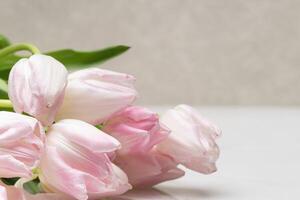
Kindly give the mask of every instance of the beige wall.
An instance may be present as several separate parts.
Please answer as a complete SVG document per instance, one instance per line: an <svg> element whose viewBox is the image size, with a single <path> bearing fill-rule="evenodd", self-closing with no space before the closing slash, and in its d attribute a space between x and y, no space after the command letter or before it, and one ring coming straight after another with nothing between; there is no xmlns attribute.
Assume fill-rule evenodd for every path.
<svg viewBox="0 0 300 200"><path fill-rule="evenodd" d="M219 104L248 105L300 105L300 1L295 0L144 0L14 0L0 0L0 32L9 36L14 42L31 41L44 50L49 50L57 48L71 47L81 49L91 49L116 44L126 44L132 46L131 51L115 60L105 64L105 68L131 73L138 77L137 86L140 91L140 103L151 104L185 103L211 105Z"/></svg>

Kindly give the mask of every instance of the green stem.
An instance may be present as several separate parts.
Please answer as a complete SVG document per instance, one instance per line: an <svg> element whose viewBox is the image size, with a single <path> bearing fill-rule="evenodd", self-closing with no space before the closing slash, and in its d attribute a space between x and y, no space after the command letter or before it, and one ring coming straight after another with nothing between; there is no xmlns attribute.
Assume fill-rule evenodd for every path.
<svg viewBox="0 0 300 200"><path fill-rule="evenodd" d="M18 44L14 44L4 48L0 50L0 57L3 57L9 54L19 51L29 51L33 54L40 54L40 53L39 49L35 46L31 44L25 43L22 43Z"/></svg>
<svg viewBox="0 0 300 200"><path fill-rule="evenodd" d="M5 108L12 108L13 106L11 101L9 100L4 99L0 99L0 107Z"/></svg>

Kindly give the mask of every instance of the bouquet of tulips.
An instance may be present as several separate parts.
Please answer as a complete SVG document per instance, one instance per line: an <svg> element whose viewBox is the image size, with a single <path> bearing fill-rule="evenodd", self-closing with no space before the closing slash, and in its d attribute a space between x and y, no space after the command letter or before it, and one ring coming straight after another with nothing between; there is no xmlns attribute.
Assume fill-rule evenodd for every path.
<svg viewBox="0 0 300 200"><path fill-rule="evenodd" d="M150 187L161 182L178 178L183 176L185 172L178 166L182 166L201 173L208 174L216 171L215 163L219 155L219 149L214 140L220 135L220 131L217 127L197 113L195 109L187 105L179 105L160 116L151 110L133 104L137 97L137 92L134 86L135 79L132 75L101 69L92 65L101 63L126 51L129 47L123 46L116 46L89 52L83 52L67 49L42 53L34 46L30 44L12 44L4 37L0 35L0 179L0 200L74 199L83 200L92 199L113 198L121 195L132 189ZM30 55L20 55L19 51L28 51Z"/></svg>

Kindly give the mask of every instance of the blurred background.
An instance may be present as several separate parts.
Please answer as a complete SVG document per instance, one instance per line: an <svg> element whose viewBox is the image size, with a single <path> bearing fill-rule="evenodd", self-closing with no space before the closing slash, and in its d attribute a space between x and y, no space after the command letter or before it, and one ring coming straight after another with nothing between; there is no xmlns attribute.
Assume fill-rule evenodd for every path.
<svg viewBox="0 0 300 200"><path fill-rule="evenodd" d="M199 105L300 105L300 22L300 1L294 0L229 0L225 1L219 0L98 0L53 0L49 1L35 0L0 0L0 15L1 33L7 36L14 42L31 42L37 45L43 50L51 50L63 48L71 48L89 50L120 44L128 45L132 47L129 52L100 66L104 68L134 74L137 78L136 85L140 93L139 103L144 104L160 105L184 103Z"/></svg>

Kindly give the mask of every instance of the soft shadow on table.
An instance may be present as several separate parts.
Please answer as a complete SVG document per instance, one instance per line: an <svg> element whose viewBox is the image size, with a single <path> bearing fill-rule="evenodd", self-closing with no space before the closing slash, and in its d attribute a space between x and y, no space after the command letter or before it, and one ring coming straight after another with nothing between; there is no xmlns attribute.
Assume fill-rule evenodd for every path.
<svg viewBox="0 0 300 200"><path fill-rule="evenodd" d="M157 189L143 189L139 190L134 190L130 191L125 194L118 197L112 197L108 199L110 200L178 200L170 195L161 191Z"/></svg>
<svg viewBox="0 0 300 200"><path fill-rule="evenodd" d="M203 199L218 198L224 197L226 194L216 190L208 190L192 188L172 187L168 186L158 187L161 189L150 189L136 190L132 190L118 197L114 197L104 198L106 200L180 200L188 198L189 199L195 199L199 200ZM74 198L69 198L56 194L52 194L48 194L28 195L26 199L31 200L70 200ZM166 190L168 192L162 192Z"/></svg>
<svg viewBox="0 0 300 200"><path fill-rule="evenodd" d="M170 195L160 191L156 189L145 189L141 190L132 190L120 196L116 197L112 197L101 199L102 200L180 200L174 198ZM27 195L26 196L26 200L71 200L74 198L70 198L60 195L47 193L49 194Z"/></svg>
<svg viewBox="0 0 300 200"><path fill-rule="evenodd" d="M223 197L229 195L228 192L226 192L223 190L214 189L210 188L202 188L204 189L198 188L189 188L166 186L163 186L159 187L159 190L166 192L173 195L178 199L179 197L183 197L187 196L191 198L199 199L204 198L202 199L210 198Z"/></svg>

